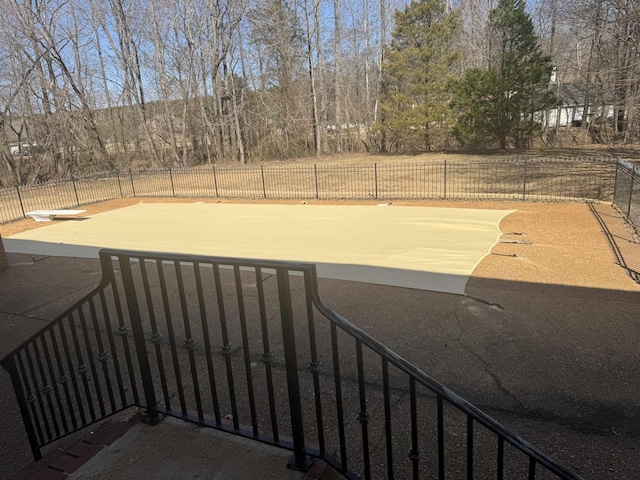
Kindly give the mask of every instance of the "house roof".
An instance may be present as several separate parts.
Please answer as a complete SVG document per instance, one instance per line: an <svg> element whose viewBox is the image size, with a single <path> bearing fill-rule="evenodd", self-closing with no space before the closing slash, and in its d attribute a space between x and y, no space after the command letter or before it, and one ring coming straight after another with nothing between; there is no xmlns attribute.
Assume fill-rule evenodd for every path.
<svg viewBox="0 0 640 480"><path fill-rule="evenodd" d="M550 88L562 102L563 105L572 106L579 106L584 105L585 98L585 94L582 86L572 83L553 83Z"/></svg>
<svg viewBox="0 0 640 480"><path fill-rule="evenodd" d="M551 91L562 101L562 105L570 107L579 106L584 106L585 102L585 96L586 86L582 84L570 83L560 83L552 82L550 86ZM592 85L592 97L591 101L599 105L613 105L614 101L606 91L603 91L602 86Z"/></svg>

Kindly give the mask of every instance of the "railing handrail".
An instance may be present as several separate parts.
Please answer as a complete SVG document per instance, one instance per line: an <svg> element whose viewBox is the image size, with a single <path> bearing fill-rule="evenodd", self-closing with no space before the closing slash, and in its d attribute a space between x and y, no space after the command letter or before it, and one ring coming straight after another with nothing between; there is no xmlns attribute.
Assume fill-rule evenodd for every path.
<svg viewBox="0 0 640 480"><path fill-rule="evenodd" d="M314 303L320 312L331 321L402 371L437 394L440 395L463 412L469 414L477 421L495 433L503 437L511 444L524 453L530 456L554 473L565 476L564 478L580 480L580 476L550 458L530 443L510 431L500 423L472 404L425 373L392 350L382 344L330 308L320 296L317 286L317 280L314 264L311 279L313 283L312 291Z"/></svg>
<svg viewBox="0 0 640 480"><path fill-rule="evenodd" d="M101 278L99 284L60 314L53 320L36 332L30 336L20 344L0 359L0 365L5 366L4 361L10 357L14 356L19 351L26 345L30 343L36 338L40 336L44 333L52 329L61 321L67 318L70 313L76 310L109 286L113 280L113 268L105 268L106 258L99 254L101 266ZM100 252L107 249L101 249Z"/></svg>
<svg viewBox="0 0 640 480"><path fill-rule="evenodd" d="M303 273L308 299L327 320L355 340L358 345L364 345L375 354L408 376L409 380L427 388L437 396L439 402L443 399L496 435L501 441L505 441L551 472L566 479L579 480L579 476L550 458L537 448L443 385L347 320L328 306L319 293L316 265L312 263L184 254L149 252L119 249L101 249L99 253L102 275L99 285L48 325L33 335L1 360L0 364L11 372L14 388L21 383L16 380L17 372L14 357L19 357L21 349L28 349L31 343L35 344L39 336L42 343L44 334L88 303L92 304L96 295L101 295L108 286L116 281L113 262L116 258L122 269L123 280L126 291L126 282L132 282L130 266L132 261L186 264L205 266L210 264L217 267L230 266L237 270L245 267L258 271L273 269L277 272L280 297L280 309L286 308L291 322L291 306L283 307L283 296L280 282L288 283L283 277L292 273ZM134 324L134 317L139 317L137 301L125 291L133 330L133 338L140 363L140 351L146 356L145 338L140 323ZM157 417L158 412L148 364L144 370L139 363L143 383L148 382L145 386L145 394L150 391L151 395L127 405L145 405ZM296 424L292 421L294 453L304 456L305 444L295 440ZM34 452L39 452L39 445L47 444L31 439L35 434L32 426L30 438ZM26 404L20 405L24 417L29 415ZM296 364L295 360L287 363L288 380L291 366ZM267 441L265 436L256 436L252 437L262 441ZM322 456L322 452L309 449L317 455ZM290 338L295 343L291 325ZM17 398L25 400L22 391ZM150 398L153 405L146 405ZM285 356L289 355L285 345ZM106 418L103 410L101 418ZM86 421L81 427L89 425ZM295 346L289 352L295 352ZM25 424L31 421L25 418ZM283 316L283 330L285 324ZM332 461L330 455L327 460Z"/></svg>
<svg viewBox="0 0 640 480"><path fill-rule="evenodd" d="M100 258L110 258L114 256L142 257L146 260L163 260L169 257L173 260L189 263L216 263L232 266L245 266L249 263L264 268L285 268L290 271L309 272L312 285L311 291L313 303L324 316L354 338L358 340L402 371L423 385L444 398L463 412L470 415L477 421L493 432L503 437L512 445L531 457L554 473L562 475L566 478L579 480L581 478L573 472L550 458L530 443L507 429L503 425L463 398L434 379L393 351L369 335L329 307L319 293L317 280L316 265L308 262L280 261L233 257L208 256L204 255L143 252L118 249L100 249Z"/></svg>
<svg viewBox="0 0 640 480"><path fill-rule="evenodd" d="M151 252L125 249L103 248L99 250L99 257L105 260L118 256L124 256L132 258L143 258L146 260L158 260L162 261L166 260L183 262L188 263L218 263L222 265L237 266L258 266L271 269L284 268L295 271L304 271L316 266L310 262L289 261L283 260L270 260L258 259L247 257L231 257L169 252Z"/></svg>

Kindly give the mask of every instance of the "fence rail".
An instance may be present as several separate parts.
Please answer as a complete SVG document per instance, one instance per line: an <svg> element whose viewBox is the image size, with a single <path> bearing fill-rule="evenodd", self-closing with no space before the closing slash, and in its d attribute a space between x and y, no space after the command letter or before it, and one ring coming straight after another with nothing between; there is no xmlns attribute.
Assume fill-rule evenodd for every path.
<svg viewBox="0 0 640 480"><path fill-rule="evenodd" d="M524 157L520 158L473 161L454 161L411 163L378 163L351 165L332 165L312 164L292 166L218 166L168 170L155 169L121 172L109 172L28 186L0 189L0 224L25 217L27 211L39 209L63 209L116 198L135 197L157 197L301 199L442 200L566 201L613 201L618 169L615 160L608 158L550 158Z"/></svg>
<svg viewBox="0 0 640 480"><path fill-rule="evenodd" d="M332 311L319 296L314 265L308 264L110 250L100 251L103 279L95 290L0 361L10 374L35 458L39 457L41 447L129 406L145 407L150 424L165 414L292 450L291 467L304 470L312 457L323 459L348 478L552 478L575 479L580 478Z"/></svg>

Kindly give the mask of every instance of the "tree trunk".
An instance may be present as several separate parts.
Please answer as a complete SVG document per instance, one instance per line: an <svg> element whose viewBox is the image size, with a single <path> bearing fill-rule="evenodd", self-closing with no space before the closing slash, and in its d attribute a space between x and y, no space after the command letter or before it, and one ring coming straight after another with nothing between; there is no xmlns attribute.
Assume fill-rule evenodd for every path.
<svg viewBox="0 0 640 480"><path fill-rule="evenodd" d="M317 103L316 84L315 71L313 65L313 58L312 37L310 17L307 0L305 0L304 5L307 31L306 29L308 63L310 83L310 87L312 104L312 120L316 154L318 158L321 154L321 141L319 127L319 119Z"/></svg>
<svg viewBox="0 0 640 480"><path fill-rule="evenodd" d="M342 126L341 103L343 101L340 82L341 63L340 48L341 39L340 10L339 0L333 0L334 20L334 76L335 120L336 142L336 153L342 153Z"/></svg>
<svg viewBox="0 0 640 480"><path fill-rule="evenodd" d="M153 29L155 53L155 61L158 72L157 76L160 87L161 98L164 111L165 123L167 127L169 135L169 142L174 161L181 157L178 148L173 116L170 105L170 97L167 79L167 75L164 58L164 46L161 44L160 31L153 0L149 0L149 4L151 13L151 18Z"/></svg>

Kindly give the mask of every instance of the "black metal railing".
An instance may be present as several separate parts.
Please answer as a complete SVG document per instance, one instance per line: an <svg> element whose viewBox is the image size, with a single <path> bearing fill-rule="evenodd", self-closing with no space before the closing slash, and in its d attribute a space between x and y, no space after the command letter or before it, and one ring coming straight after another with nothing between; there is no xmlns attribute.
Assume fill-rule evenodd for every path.
<svg viewBox="0 0 640 480"><path fill-rule="evenodd" d="M156 197L306 199L439 200L564 201L611 201L614 195L616 161L609 158L524 157L471 161L448 161L413 163L376 163L336 165L311 164L288 166L217 166L179 169L151 169L122 172L107 172L28 186L0 190L0 224L21 218L31 210L68 208L110 199L130 197Z"/></svg>
<svg viewBox="0 0 640 480"><path fill-rule="evenodd" d="M550 478L579 478L331 310L319 296L314 264L309 264L107 250L99 252L104 276L99 287L0 361L10 374L35 459L40 457L40 448L74 431L133 405L145 408L150 424L168 415L292 450L291 466L304 471L311 458L322 458L348 478Z"/></svg>
<svg viewBox="0 0 640 480"><path fill-rule="evenodd" d="M616 166L615 185L615 192L613 202L631 224L635 227L636 231L640 231L640 166L625 160L619 159Z"/></svg>

